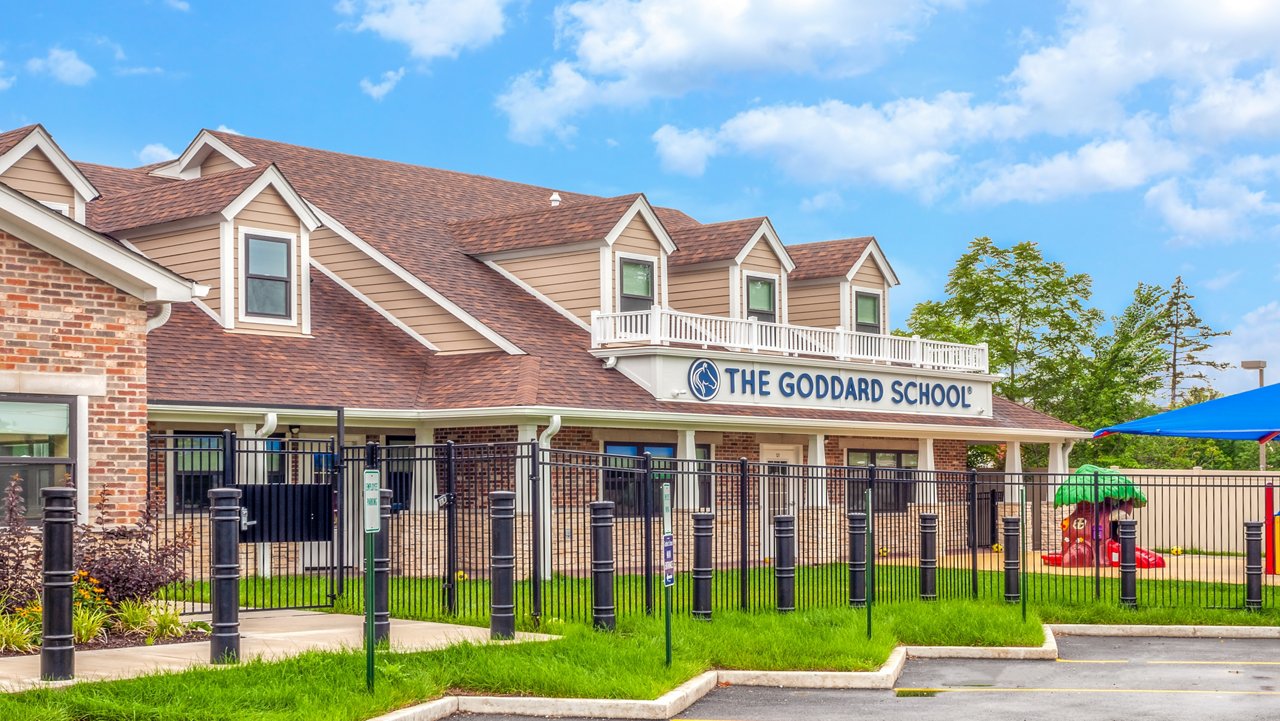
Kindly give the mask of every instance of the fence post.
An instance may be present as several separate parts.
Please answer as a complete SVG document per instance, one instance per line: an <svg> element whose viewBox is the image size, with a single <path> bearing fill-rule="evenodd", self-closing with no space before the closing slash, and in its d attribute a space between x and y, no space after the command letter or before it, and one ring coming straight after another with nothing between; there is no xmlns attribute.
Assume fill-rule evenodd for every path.
<svg viewBox="0 0 1280 721"><path fill-rule="evenodd" d="M380 528L374 539L374 610L374 635L375 643L389 642L391 627L389 608L390 548L390 524L393 489L383 488L380 492Z"/></svg>
<svg viewBox="0 0 1280 721"><path fill-rule="evenodd" d="M593 626L598 630L612 631L616 629L616 613L614 579L615 571L615 559L613 543L614 517L614 501L595 501L590 503L592 596L592 616Z"/></svg>
<svg viewBox="0 0 1280 721"><path fill-rule="evenodd" d="M74 640L72 623L74 575L73 555L76 489L64 487L48 487L41 490L44 505L43 514L43 575L42 636L40 666L40 678L49 681L68 680L74 677Z"/></svg>
<svg viewBox="0 0 1280 721"><path fill-rule="evenodd" d="M865 513L847 512L848 523L849 569L849 606L860 607L866 604L866 590L867 552L866 543L867 517ZM852 505L852 496L847 493L847 503Z"/></svg>
<svg viewBox="0 0 1280 721"><path fill-rule="evenodd" d="M451 615L457 615L457 595L456 591L458 534L456 498L457 485L456 460L456 447L454 441L450 440L446 442L446 495L445 500L446 522L446 557L444 586L446 612Z"/></svg>
<svg viewBox="0 0 1280 721"><path fill-rule="evenodd" d="M747 458L741 457L739 461L739 504L738 508L739 518L739 584L740 606L741 610L745 611L749 609L749 548L748 541L749 527L748 510L749 496L748 492L749 476L749 464Z"/></svg>
<svg viewBox="0 0 1280 721"><path fill-rule="evenodd" d="M1007 602L1017 602L1021 600L1021 519L1015 516L1003 517L1004 587L1004 597Z"/></svg>
<svg viewBox="0 0 1280 721"><path fill-rule="evenodd" d="M795 517L790 515L777 515L774 519L774 537L775 553L774 566L777 610L784 613L795 611Z"/></svg>
<svg viewBox="0 0 1280 721"><path fill-rule="evenodd" d="M491 540L490 561L491 592L490 631L491 639L513 639L515 632L514 603L514 570L515 564L514 541L515 493L511 491L494 491L489 494L490 517L491 521L490 536Z"/></svg>
<svg viewBox="0 0 1280 721"><path fill-rule="evenodd" d="M714 532L714 513L699 512L691 514L693 527L694 547L694 558L692 571L693 587L693 617L702 620L712 620L712 582L713 578L712 543Z"/></svg>
<svg viewBox="0 0 1280 721"><path fill-rule="evenodd" d="M1100 475L1098 471L1093 471L1093 485L1092 522L1090 534L1090 540L1094 553L1094 580L1095 600L1101 599L1102 538L1102 532L1100 516Z"/></svg>
<svg viewBox="0 0 1280 721"><path fill-rule="evenodd" d="M1263 569L1262 552L1263 522L1244 522L1245 529L1246 553L1245 566L1246 584L1245 609L1249 611L1257 611L1262 609L1262 573Z"/></svg>
<svg viewBox="0 0 1280 721"><path fill-rule="evenodd" d="M238 613L240 601L239 584L240 569L239 564L240 503L241 491L237 488L214 488L209 491L210 504L211 574L212 614L210 640L211 664L237 663L240 656L240 638Z"/></svg>
<svg viewBox="0 0 1280 721"><path fill-rule="evenodd" d="M1118 532L1120 551L1120 602L1122 606L1133 608L1137 606L1136 581L1136 519L1121 519L1118 523Z"/></svg>
<svg viewBox="0 0 1280 721"><path fill-rule="evenodd" d="M876 475L876 465L867 466L868 480L864 503L866 512L867 522L865 537L865 544L867 563L866 584L866 596L868 605L874 604L877 595L876 558L878 551L875 539L874 499Z"/></svg>
<svg viewBox="0 0 1280 721"><path fill-rule="evenodd" d="M654 574L653 557L654 553L653 524L654 511L653 507L652 458L650 453L646 452L642 455L641 464L641 481L643 520L642 536L644 552L643 566L644 580L644 599L646 615L653 615L655 607Z"/></svg>
<svg viewBox="0 0 1280 721"><path fill-rule="evenodd" d="M542 469L542 454L539 442L535 440L530 446L532 457L530 465L531 473L527 481L531 486L530 498L532 503L531 515L532 535L531 543L532 559L530 584L532 609L530 613L533 624L539 626L542 613L542 594L543 574L542 563L543 523L549 523L549 519L544 518L542 511L541 485Z"/></svg>
<svg viewBox="0 0 1280 721"><path fill-rule="evenodd" d="M919 592L922 600L937 600L936 576L937 572L937 546L938 518L937 514L920 514L920 553L919 557L920 585Z"/></svg>
<svg viewBox="0 0 1280 721"><path fill-rule="evenodd" d="M978 509L977 490L977 472L973 469L968 469L966 476L968 488L969 512L969 529L968 534L969 538L971 569L971 594L974 599L979 597L978 549L977 514Z"/></svg>

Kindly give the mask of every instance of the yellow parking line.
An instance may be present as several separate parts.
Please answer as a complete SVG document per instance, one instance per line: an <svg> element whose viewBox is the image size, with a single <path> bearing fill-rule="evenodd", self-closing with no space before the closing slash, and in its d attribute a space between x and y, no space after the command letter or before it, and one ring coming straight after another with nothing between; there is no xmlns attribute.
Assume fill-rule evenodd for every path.
<svg viewBox="0 0 1280 721"><path fill-rule="evenodd" d="M989 692L1002 693L1104 693L1119 694L1123 693L1146 694L1196 694L1219 695L1247 695L1280 696L1280 691L1242 691L1220 690L1164 689L1065 688L949 687L947 688L899 688L894 691L913 693L985 693Z"/></svg>
<svg viewBox="0 0 1280 721"><path fill-rule="evenodd" d="M1150 660L1145 663L1157 665L1260 665L1273 665L1280 666L1280 661L1207 661L1181 660Z"/></svg>

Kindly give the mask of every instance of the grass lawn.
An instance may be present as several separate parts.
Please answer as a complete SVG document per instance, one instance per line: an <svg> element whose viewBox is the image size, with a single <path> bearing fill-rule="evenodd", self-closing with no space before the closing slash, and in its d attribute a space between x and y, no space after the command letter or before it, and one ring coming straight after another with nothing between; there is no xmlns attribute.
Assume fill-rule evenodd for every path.
<svg viewBox="0 0 1280 721"><path fill-rule="evenodd" d="M791 614L720 612L710 624L678 616L674 622L674 663L666 669L661 618L620 619L618 633L599 633L582 624L557 624L560 641L507 645L461 645L435 652L379 654L377 691L371 695L364 691L364 656L357 653L312 653L282 662L244 664L233 668L194 671L123 681L85 684L0 697L0 718L70 721L106 719L280 721L323 719L341 721L363 719L439 696L451 689L472 693L643 699L655 698L701 672L713 668L784 670L869 670L880 666L897 644L1040 645L1043 629L1035 617L1023 624L1017 607L960 600L944 604L905 603L874 609L874 637L866 639L864 612L848 609L820 609Z"/></svg>

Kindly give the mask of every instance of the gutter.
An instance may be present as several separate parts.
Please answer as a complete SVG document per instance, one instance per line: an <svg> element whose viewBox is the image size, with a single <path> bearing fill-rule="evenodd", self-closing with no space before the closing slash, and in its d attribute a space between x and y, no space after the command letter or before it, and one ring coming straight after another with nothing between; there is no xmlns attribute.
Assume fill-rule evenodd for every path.
<svg viewBox="0 0 1280 721"><path fill-rule="evenodd" d="M145 328L146 335L167 323L172 315L172 302L164 302L160 304L160 312L155 316L147 320Z"/></svg>

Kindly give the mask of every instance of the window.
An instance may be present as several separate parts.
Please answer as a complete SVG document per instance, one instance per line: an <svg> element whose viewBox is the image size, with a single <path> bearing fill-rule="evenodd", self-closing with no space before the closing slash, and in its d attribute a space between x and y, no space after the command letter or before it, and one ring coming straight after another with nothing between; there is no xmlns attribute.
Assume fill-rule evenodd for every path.
<svg viewBox="0 0 1280 721"><path fill-rule="evenodd" d="M898 512L905 511L914 498L914 472L918 467L918 453L910 451L847 450L847 465L855 467L866 467L873 463L878 467L873 497L874 509L878 512ZM853 480L850 485L850 492L853 496L851 507L862 510L865 506L864 498L867 485L866 480ZM854 478L865 478L865 474Z"/></svg>
<svg viewBox="0 0 1280 721"><path fill-rule="evenodd" d="M220 486L223 473L222 437L179 432L173 440L169 459L173 467L173 483L171 497L172 513L200 512L209 508L209 490Z"/></svg>
<svg viewBox="0 0 1280 721"><path fill-rule="evenodd" d="M697 462L697 500L696 504L698 508L708 510L714 507L714 465L711 461L711 446L707 444L696 444L695 449L695 458Z"/></svg>
<svg viewBox="0 0 1280 721"><path fill-rule="evenodd" d="M246 236L245 311L246 315L287 319L291 318L290 287L290 240Z"/></svg>
<svg viewBox="0 0 1280 721"><path fill-rule="evenodd" d="M616 456L641 456L647 452L651 457L653 477L651 512L656 519L661 516L662 484L671 482L673 495L678 496L683 493L680 474L696 473L696 499L673 498L673 505L684 507L690 499L695 501L698 508L708 509L712 506L713 483L713 464L710 459L711 447L708 443L695 445L695 462L692 466L675 461L676 445L665 443L645 443L605 442L605 454L613 456L605 459L603 499L615 502L615 516L642 516L644 512L643 499L643 475L636 460Z"/></svg>
<svg viewBox="0 0 1280 721"><path fill-rule="evenodd" d="M655 275L654 262L625 258L619 261L619 286L620 290L619 305L620 312L649 310L654 304L654 281Z"/></svg>
<svg viewBox="0 0 1280 721"><path fill-rule="evenodd" d="M771 279L752 277L747 277L747 315L760 321L769 322L776 322L777 317L776 308L776 282Z"/></svg>
<svg viewBox="0 0 1280 721"><path fill-rule="evenodd" d="M385 455L388 480L388 485L393 492L391 506L393 514L411 509L413 496L415 453L416 436L386 436Z"/></svg>
<svg viewBox="0 0 1280 721"><path fill-rule="evenodd" d="M856 311L855 330L860 333L881 334L881 323L880 296L876 294L857 292L855 296Z"/></svg>
<svg viewBox="0 0 1280 721"><path fill-rule="evenodd" d="M27 519L37 519L41 513L41 488L64 485L71 479L74 454L72 429L75 421L73 399L37 396L0 396L0 491L7 491L13 481L17 480Z"/></svg>

